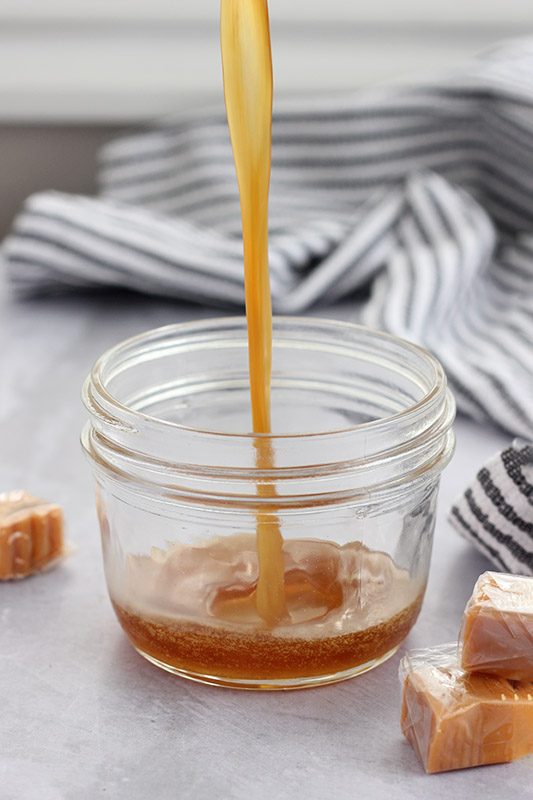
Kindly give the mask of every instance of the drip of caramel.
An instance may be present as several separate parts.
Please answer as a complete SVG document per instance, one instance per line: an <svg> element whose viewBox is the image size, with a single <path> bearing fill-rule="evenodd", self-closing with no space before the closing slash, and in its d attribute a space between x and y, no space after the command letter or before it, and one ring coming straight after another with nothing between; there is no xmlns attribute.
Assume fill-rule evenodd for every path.
<svg viewBox="0 0 533 800"><path fill-rule="evenodd" d="M242 221L251 405L254 433L267 434L271 432L270 398L272 343L272 317L268 257L268 203L271 156L272 88L272 67L267 0L221 0L221 44L225 101L239 189ZM257 610L264 621L273 627L287 616L284 581L283 542L276 516L265 506L257 514L257 548L259 559L259 578L256 595ZM268 471L273 465L271 442L267 437L257 437L255 441L257 468ZM258 482L259 497L271 498L275 496L275 486Z"/></svg>

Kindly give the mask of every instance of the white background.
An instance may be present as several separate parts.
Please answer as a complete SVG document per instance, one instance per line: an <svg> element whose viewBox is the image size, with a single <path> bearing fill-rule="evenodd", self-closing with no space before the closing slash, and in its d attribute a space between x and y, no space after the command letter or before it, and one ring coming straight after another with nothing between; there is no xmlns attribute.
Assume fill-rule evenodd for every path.
<svg viewBox="0 0 533 800"><path fill-rule="evenodd" d="M204 95L220 96L221 86L218 35L219 0L5 0L0 0L0 120L11 122L135 122L176 109L185 100ZM430 3L425 0L373 0L365 3L354 0L270 0L276 92L347 89L385 82L418 79L462 67L475 55L501 39L533 33L533 4L527 0L449 0L444 3Z"/></svg>
<svg viewBox="0 0 533 800"><path fill-rule="evenodd" d="M443 4L429 3L425 0L373 0L369 3L356 0L269 0L270 13L273 18L284 20L318 20L371 22L396 20L414 22L443 22L483 24L497 22L523 22L533 20L533 12L527 0L449 0ZM19 20L51 19L92 20L212 20L217 19L219 11L219 0L90 0L2 0L0 7L0 18Z"/></svg>
<svg viewBox="0 0 533 800"><path fill-rule="evenodd" d="M0 239L27 196L36 191L51 189L87 194L95 192L95 163L100 145L123 130L210 98L222 101L219 41L219 0L0 0ZM353 0L269 0L274 64L275 100L285 92L352 90L388 83L419 81L464 68L473 58L503 39L533 34L533 0Z"/></svg>

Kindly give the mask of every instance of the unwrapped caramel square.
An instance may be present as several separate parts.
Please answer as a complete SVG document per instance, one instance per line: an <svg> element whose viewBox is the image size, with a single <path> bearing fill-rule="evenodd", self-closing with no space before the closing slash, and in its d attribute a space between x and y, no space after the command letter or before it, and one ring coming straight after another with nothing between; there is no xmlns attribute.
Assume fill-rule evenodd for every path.
<svg viewBox="0 0 533 800"><path fill-rule="evenodd" d="M400 670L403 692L401 723L402 732L414 749L428 774L468 767L512 761L533 752L533 683L511 681L501 678L467 673L461 668L456 655L456 643L436 648L414 652L402 660Z"/></svg>
<svg viewBox="0 0 533 800"><path fill-rule="evenodd" d="M464 613L459 640L462 668L468 671L496 675L514 680L533 680L533 578L487 571L478 579Z"/></svg>
<svg viewBox="0 0 533 800"><path fill-rule="evenodd" d="M0 580L21 578L51 566L59 560L64 553L63 530L63 521L61 508L57 505L45 502L22 491L0 494Z"/></svg>

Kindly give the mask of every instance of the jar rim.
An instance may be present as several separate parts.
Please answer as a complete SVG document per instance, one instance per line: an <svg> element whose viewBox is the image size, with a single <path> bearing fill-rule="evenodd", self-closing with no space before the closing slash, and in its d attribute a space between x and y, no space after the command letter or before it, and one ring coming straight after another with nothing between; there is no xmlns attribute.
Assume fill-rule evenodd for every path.
<svg viewBox="0 0 533 800"><path fill-rule="evenodd" d="M397 393L399 412L346 427L298 433L235 433L191 427L145 413L154 388L176 398L174 383L165 383L168 358L174 358L172 372L182 383L183 397L188 397L187 369L179 374L180 357L210 353L211 363L219 348L247 348L245 317L225 317L159 327L117 344L98 359L84 385L83 398L91 418L82 435L82 444L97 474L112 476L121 486L166 497L190 497L207 502L287 506L313 495L320 503L341 502L342 498L376 496L383 491L393 492L408 481L428 480L439 473L453 454L452 424L456 408L439 361L421 347L391 335L348 322L310 317L274 317L273 350L312 353L321 358L347 358L344 374L339 372L358 400L366 395L354 381L360 374L367 380L365 363L382 371L376 385ZM151 377L141 393L129 394L146 368ZM271 453L264 464L258 461L258 445L262 441ZM257 493L259 484L277 488L271 499ZM237 386L246 392L247 380L242 372ZM208 370L206 386L211 387L211 374ZM282 369L279 387L284 387ZM118 400L123 390L125 402Z"/></svg>
<svg viewBox="0 0 533 800"><path fill-rule="evenodd" d="M401 346L405 352L419 357L430 367L432 380L430 388L416 403L397 413L349 426L327 430L290 433L227 432L185 425L145 413L123 403L108 390L102 375L106 363L142 343L149 343L151 339L166 336L174 332L186 335L199 333L203 330L216 328L222 331L246 322L246 317L228 316L211 318L182 323L176 323L151 329L121 341L104 352L96 361L83 385L82 396L85 405L92 414L96 410L89 392L90 383L95 388L100 399L110 406L119 409L127 414L131 421L137 420L141 423L155 423L165 429L231 441L254 441L258 439L289 442L305 439L317 440L356 433L373 432L380 428L384 429L421 412L428 407L439 393L446 389L446 377L440 362L430 353L420 346L394 335L351 322L314 317L273 316L273 341L277 329L283 326L313 324L322 326L331 330L344 330L370 335L377 340ZM125 429L130 426L122 424Z"/></svg>

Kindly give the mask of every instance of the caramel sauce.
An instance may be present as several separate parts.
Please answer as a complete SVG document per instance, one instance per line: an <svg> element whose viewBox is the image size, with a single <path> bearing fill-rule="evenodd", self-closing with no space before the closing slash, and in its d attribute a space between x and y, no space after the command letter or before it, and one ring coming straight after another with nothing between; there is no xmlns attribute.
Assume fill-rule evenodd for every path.
<svg viewBox="0 0 533 800"><path fill-rule="evenodd" d="M390 618L368 628L341 635L333 635L326 638L295 638L277 637L269 630L243 631L235 632L205 625L180 622L170 617L147 618L130 612L114 602L114 608L121 625L136 648L163 664L193 676L216 676L220 683L235 681L253 681L294 680L325 676L336 677L340 673L381 658L399 645L406 636L418 617L423 597L422 592L411 604Z"/></svg>
<svg viewBox="0 0 533 800"><path fill-rule="evenodd" d="M240 195L244 259L246 314L247 318L250 386L253 433L271 433L270 400L272 346L272 316L268 256L268 205L271 159L271 135L273 83L267 0L221 0L221 45L225 102ZM272 626L286 618L282 547L283 540L275 516L265 510L259 512L257 519L257 546L259 558L259 578L255 600L259 615ZM273 457L270 440L258 437L255 442L257 469L272 469ZM258 495L266 497L275 496L275 488L267 484L258 483Z"/></svg>
<svg viewBox="0 0 533 800"><path fill-rule="evenodd" d="M265 681L279 679L301 680L314 676L330 676L384 656L401 642L418 616L425 588L413 580L407 571L396 566L390 556L355 542L340 546L332 542L309 539L285 539L282 548L286 618L273 627L259 615L256 599L260 568L255 535L238 534L222 537L192 546L173 542L165 551L154 547L148 556L127 555L125 568L120 571L122 587L117 575L113 603L120 622L135 646L150 657L187 674L220 676L221 681Z"/></svg>

